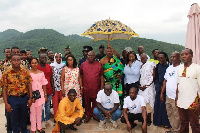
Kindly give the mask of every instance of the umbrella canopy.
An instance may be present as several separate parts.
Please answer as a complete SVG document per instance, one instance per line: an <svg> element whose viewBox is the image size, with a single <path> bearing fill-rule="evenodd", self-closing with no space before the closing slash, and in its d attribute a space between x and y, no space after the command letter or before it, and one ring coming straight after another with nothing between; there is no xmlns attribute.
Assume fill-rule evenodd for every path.
<svg viewBox="0 0 200 133"><path fill-rule="evenodd" d="M191 7L188 15L189 20L187 28L186 43L185 48L189 48L193 50L193 62L199 64L200 66L200 8L198 4L194 3Z"/></svg>
<svg viewBox="0 0 200 133"><path fill-rule="evenodd" d="M123 24L119 21L112 20L108 19L105 20L101 21L98 21L95 23L87 30L81 35L83 35L91 37L94 41L101 40L107 40L122 39L129 39L133 36L140 36L136 33L129 27L124 24Z"/></svg>

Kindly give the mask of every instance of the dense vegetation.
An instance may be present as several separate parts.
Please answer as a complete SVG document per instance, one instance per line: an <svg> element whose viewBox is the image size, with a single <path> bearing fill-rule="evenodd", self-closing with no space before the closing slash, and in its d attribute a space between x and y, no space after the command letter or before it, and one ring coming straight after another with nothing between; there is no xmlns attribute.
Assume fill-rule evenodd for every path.
<svg viewBox="0 0 200 133"><path fill-rule="evenodd" d="M75 57L79 59L82 57L82 47L85 45L91 45L96 53L98 52L98 48L101 44L105 46L107 45L107 41L106 40L94 42L91 38L84 37L77 35L70 35L66 36L54 30L50 29L37 29L29 31L25 33L23 33L13 29L10 29L3 32L0 32L0 44L1 50L0 55L0 59L5 59L4 54L3 52L5 48L10 47L17 46L21 49L27 49L31 50L34 56L38 56L37 52L40 47L45 47L54 52L63 52L66 45L70 45L71 50ZM151 51L156 48L160 50L160 51L164 51L170 54L174 51L178 51L180 52L184 47L180 45L176 44L172 44L154 40L151 39L139 38L134 37L129 40L119 40L121 39L111 41L111 46L114 48L121 54L122 49L123 49L128 46L132 46L133 50L137 52L137 47L142 44L145 48L145 53L152 57Z"/></svg>

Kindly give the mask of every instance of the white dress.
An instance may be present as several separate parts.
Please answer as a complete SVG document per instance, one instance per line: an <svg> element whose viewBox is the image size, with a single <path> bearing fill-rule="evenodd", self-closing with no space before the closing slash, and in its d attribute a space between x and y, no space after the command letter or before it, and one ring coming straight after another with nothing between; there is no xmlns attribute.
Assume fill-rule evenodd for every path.
<svg viewBox="0 0 200 133"><path fill-rule="evenodd" d="M153 108L154 108L155 96L155 86L153 81L152 83L153 79L153 69L154 69L156 65L154 62L150 62L148 61L141 67L140 72L141 76L140 79L140 83L142 87L146 85L147 86L148 86L144 91L140 90L139 90L138 94L142 96L143 96L144 100L146 104L149 103L149 105Z"/></svg>

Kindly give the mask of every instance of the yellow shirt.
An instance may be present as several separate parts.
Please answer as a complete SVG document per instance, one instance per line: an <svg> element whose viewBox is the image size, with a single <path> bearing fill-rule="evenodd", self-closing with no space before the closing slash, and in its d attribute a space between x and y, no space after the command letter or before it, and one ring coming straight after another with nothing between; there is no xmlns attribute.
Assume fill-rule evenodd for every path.
<svg viewBox="0 0 200 133"><path fill-rule="evenodd" d="M0 84L2 87L6 87L7 93L8 96L12 95L13 96L20 96L26 94L28 92L27 87L28 84L32 82L32 79L30 73L29 74L28 70L21 68L20 69L18 72L14 71L14 69L12 68L4 72L1 79Z"/></svg>
<svg viewBox="0 0 200 133"><path fill-rule="evenodd" d="M59 104L58 109L56 113L55 121L56 119L57 123L59 121L67 125L67 124L71 124L74 123L75 119L78 117L82 118L84 113L83 108L78 98L76 98L74 102L72 102L67 98L69 97L66 97L62 99ZM78 113L76 110L77 108L79 111ZM75 116L73 115L76 114Z"/></svg>
<svg viewBox="0 0 200 133"><path fill-rule="evenodd" d="M157 64L160 62L158 60L150 59L149 62L155 62Z"/></svg>
<svg viewBox="0 0 200 133"><path fill-rule="evenodd" d="M69 97L66 97L62 99L59 104L55 117L55 119L57 123L53 131L51 132L53 133L58 132L60 131L60 127L58 123L58 121L65 124L66 125L74 123L75 119L79 117L82 118L84 113L83 108L81 104L79 99L77 97L74 102L72 102L67 98Z"/></svg>

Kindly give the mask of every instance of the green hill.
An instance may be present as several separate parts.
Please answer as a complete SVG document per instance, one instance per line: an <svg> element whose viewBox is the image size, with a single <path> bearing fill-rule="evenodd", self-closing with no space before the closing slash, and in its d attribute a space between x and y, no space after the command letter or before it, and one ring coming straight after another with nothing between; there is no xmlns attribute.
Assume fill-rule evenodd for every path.
<svg viewBox="0 0 200 133"><path fill-rule="evenodd" d="M18 31L14 29L9 29L3 32L0 32L0 42L1 42L11 39L20 35L24 33Z"/></svg>
<svg viewBox="0 0 200 133"><path fill-rule="evenodd" d="M96 53L98 52L98 48L101 44L105 46L107 45L107 41L106 40L94 42L92 39L85 37L77 35L70 35L66 36L52 29L37 29L29 31L25 33L22 33L16 30L11 29L3 32L0 32L0 45L2 49L0 53L0 59L5 59L4 55L3 50L8 47L18 46L21 49L27 49L31 50L34 56L38 56L37 52L40 47L45 47L54 52L59 52L63 53L64 49L66 45L70 45L71 50L77 59L80 59L82 56L82 47L85 45L91 45ZM129 40L119 40L121 39L111 41L111 46L117 50L120 54L123 49L128 46L131 46L136 53L137 53L137 47L142 44L145 48L145 53L152 57L151 51L156 48L160 50L160 51L164 51L170 54L174 51L180 51L185 48L184 47L180 45L176 44L172 44L154 40L151 39L139 38L134 37Z"/></svg>

